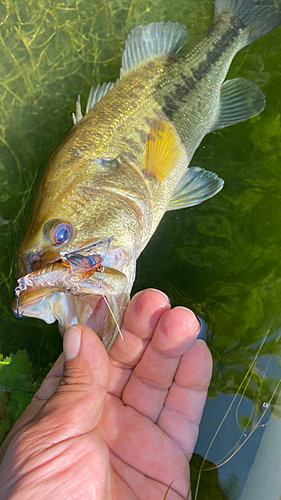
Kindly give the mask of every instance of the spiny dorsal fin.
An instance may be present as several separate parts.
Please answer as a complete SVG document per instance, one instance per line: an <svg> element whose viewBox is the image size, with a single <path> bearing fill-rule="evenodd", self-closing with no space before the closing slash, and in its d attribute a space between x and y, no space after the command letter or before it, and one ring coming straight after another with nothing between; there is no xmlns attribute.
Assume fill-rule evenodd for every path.
<svg viewBox="0 0 281 500"><path fill-rule="evenodd" d="M167 211L169 211L189 207L197 205L217 194L222 188L225 182L214 173L203 169L199 167L189 167L179 183L170 201Z"/></svg>
<svg viewBox="0 0 281 500"><path fill-rule="evenodd" d="M74 125L76 125L83 117L81 109L80 95L78 95L78 98L76 102L76 112L71 114L73 115L72 116Z"/></svg>
<svg viewBox="0 0 281 500"><path fill-rule="evenodd" d="M102 97L108 93L114 87L115 83L109 82L107 82L102 85L98 84L97 88L92 87L89 94L86 107L86 115L92 107L98 102L102 99ZM82 121L83 115L81 109L80 96L78 96L78 98L76 102L76 112L72 114L73 122L75 126L81 119ZM116 82L116 84L119 80L119 78Z"/></svg>
<svg viewBox="0 0 281 500"><path fill-rule="evenodd" d="M122 66L120 72L120 79L132 69L144 62L162 55L177 53L187 41L188 33L186 27L177 23L165 22L161 22L157 23L152 23L146 26L139 26L133 29L126 40L125 47L122 57Z"/></svg>
<svg viewBox="0 0 281 500"><path fill-rule="evenodd" d="M178 164L184 153L184 149L180 139L173 125L169 122L158 118L152 125L148 138L146 156L146 165L144 173L147 177L156 178L161 183L167 178Z"/></svg>
<svg viewBox="0 0 281 500"><path fill-rule="evenodd" d="M221 88L220 101L216 121L212 127L212 131L242 122L255 116L262 112L266 104L265 97L261 89L252 82L242 78L236 78L234 79L225 81Z"/></svg>
<svg viewBox="0 0 281 500"><path fill-rule="evenodd" d="M115 83L109 82L102 85L98 84L97 88L92 87L88 98L86 109L86 113L88 113L91 108L98 102L102 99L102 97L106 95L115 85L119 80L118 79Z"/></svg>

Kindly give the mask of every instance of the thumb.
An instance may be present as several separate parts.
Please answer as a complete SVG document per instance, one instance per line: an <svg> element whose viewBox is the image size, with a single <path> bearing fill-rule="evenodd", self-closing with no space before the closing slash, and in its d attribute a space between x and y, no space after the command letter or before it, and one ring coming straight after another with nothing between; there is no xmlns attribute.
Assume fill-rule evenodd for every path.
<svg viewBox="0 0 281 500"><path fill-rule="evenodd" d="M107 353L99 338L88 326L76 325L69 328L65 333L63 343L65 361L63 373L59 386L51 397L42 408L33 421L47 426L49 430L62 434L64 439L89 432L96 427L102 414L104 402L110 377L110 366ZM60 436L56 435L56 439L60 439Z"/></svg>

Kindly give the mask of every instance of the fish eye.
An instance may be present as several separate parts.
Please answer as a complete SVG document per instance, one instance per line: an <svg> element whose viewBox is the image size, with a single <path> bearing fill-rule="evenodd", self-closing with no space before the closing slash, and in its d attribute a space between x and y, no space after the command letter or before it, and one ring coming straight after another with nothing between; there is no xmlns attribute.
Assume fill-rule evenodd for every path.
<svg viewBox="0 0 281 500"><path fill-rule="evenodd" d="M47 240L49 240L52 245L61 245L67 243L71 239L73 234L73 230L72 225L66 222L58 220L53 220L47 222L44 226L44 233Z"/></svg>
<svg viewBox="0 0 281 500"><path fill-rule="evenodd" d="M66 243L71 238L72 234L72 229L70 225L71 224L61 223L55 229L52 235L52 242L54 245Z"/></svg>

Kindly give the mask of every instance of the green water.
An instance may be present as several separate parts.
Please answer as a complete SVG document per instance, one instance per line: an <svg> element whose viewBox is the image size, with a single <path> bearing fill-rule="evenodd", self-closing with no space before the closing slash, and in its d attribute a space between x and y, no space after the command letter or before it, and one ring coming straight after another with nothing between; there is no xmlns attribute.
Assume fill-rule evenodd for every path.
<svg viewBox="0 0 281 500"><path fill-rule="evenodd" d="M230 77L244 77L262 87L267 99L266 109L258 118L206 136L191 163L213 171L226 180L223 191L200 206L166 214L155 235L139 259L134 292L153 285L169 294L173 305L184 305L193 309L203 321L203 332L214 357L214 374L196 452L207 459L204 470L220 463L252 432L263 414L262 426L272 412L277 418L281 412L276 400L280 375L281 313L281 233L279 221L281 217L280 193L281 183L281 127L280 123L281 27L246 48L237 55L231 67ZM72 125L71 113L75 108L75 100L80 93L84 109L90 86L118 78L121 54L126 36L133 27L155 21L177 21L188 26L191 43L200 37L211 25L213 8L211 0L187 0L176 5L167 0L103 0L87 1L6 0L0 4L0 103L0 297L1 305L0 352L6 357L13 353L12 364L0 365L0 437L4 434L23 408L61 350L61 340L56 325L48 325L38 320L16 319L10 309L14 296L16 251L32 206L31 201L50 155L59 144ZM265 427L259 426L233 458L219 469L202 472L197 499L234 500L239 498ZM236 399L208 453L208 447L237 390L242 397ZM192 472L194 490L202 458L195 455ZM249 377L242 383L252 362ZM263 403L270 403L267 411Z"/></svg>

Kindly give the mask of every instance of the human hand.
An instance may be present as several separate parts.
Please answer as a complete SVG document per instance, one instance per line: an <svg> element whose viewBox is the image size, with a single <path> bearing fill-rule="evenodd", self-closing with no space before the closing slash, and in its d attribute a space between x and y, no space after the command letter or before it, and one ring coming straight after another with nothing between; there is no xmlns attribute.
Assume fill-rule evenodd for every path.
<svg viewBox="0 0 281 500"><path fill-rule="evenodd" d="M212 362L210 353L204 342L196 340L200 325L194 314L186 308L178 307L171 310L166 296L157 290L149 289L134 296L127 309L122 327L123 342L119 335L108 356L99 339L90 328L80 325L64 334L64 353L58 359L30 404L3 443L0 455L0 500L52 500L57 499L94 500L163 500L170 484L167 500L190 499L189 463L197 438L199 425L211 376Z"/></svg>

